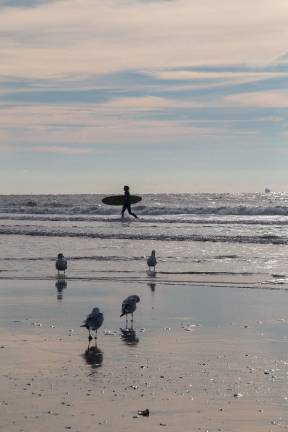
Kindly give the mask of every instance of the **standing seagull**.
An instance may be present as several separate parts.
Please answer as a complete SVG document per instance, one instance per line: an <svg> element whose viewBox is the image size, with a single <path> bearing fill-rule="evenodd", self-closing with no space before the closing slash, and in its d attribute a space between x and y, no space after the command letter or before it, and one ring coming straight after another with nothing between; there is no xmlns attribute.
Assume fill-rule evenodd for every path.
<svg viewBox="0 0 288 432"><path fill-rule="evenodd" d="M97 331L101 326L103 324L104 318L103 313L100 312L100 309L96 307L92 311L83 322L81 326L82 327L86 327L89 332L89 338L88 336L89 343L93 338L91 335L91 330L96 332L95 333L95 341L96 343L97 335Z"/></svg>
<svg viewBox="0 0 288 432"><path fill-rule="evenodd" d="M57 259L55 264L57 271L58 269L58 275L60 271L64 271L64 275L67 268L67 261L62 253L59 253L57 257Z"/></svg>
<svg viewBox="0 0 288 432"><path fill-rule="evenodd" d="M135 295L129 295L122 303L122 312L120 316L121 318L124 314L126 317L126 327L127 325L127 315L130 314L132 315L131 320L131 325L133 322L133 313L135 312L136 308L136 303L140 302L140 300L139 296Z"/></svg>
<svg viewBox="0 0 288 432"><path fill-rule="evenodd" d="M148 257L147 262L148 268L149 266L149 270L150 272L150 267L153 267L154 269L154 273L155 271L155 267L157 263L156 257L155 254L155 250L152 250L151 255Z"/></svg>

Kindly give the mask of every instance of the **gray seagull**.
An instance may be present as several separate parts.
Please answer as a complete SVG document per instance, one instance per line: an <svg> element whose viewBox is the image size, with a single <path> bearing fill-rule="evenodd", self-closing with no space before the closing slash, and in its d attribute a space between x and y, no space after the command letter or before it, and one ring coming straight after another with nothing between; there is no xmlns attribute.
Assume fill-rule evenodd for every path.
<svg viewBox="0 0 288 432"><path fill-rule="evenodd" d="M147 260L147 264L149 268L149 271L152 266L154 268L154 272L155 272L155 268L157 263L155 252L156 254L155 250L152 250L151 254L148 258Z"/></svg>
<svg viewBox="0 0 288 432"><path fill-rule="evenodd" d="M91 334L91 331L95 331L95 342L97 338L97 331L101 326L103 324L104 318L103 313L99 311L101 310L98 308L96 306L83 322L81 326L82 327L86 327L89 333L88 339L90 342L93 338Z"/></svg>
<svg viewBox="0 0 288 432"><path fill-rule="evenodd" d="M122 312L120 316L121 317L125 315L126 317L126 326L127 324L127 315L130 314L131 314L131 324L133 321L133 313L135 312L136 308L136 303L140 302L140 299L138 295L129 295L122 303Z"/></svg>
<svg viewBox="0 0 288 432"><path fill-rule="evenodd" d="M67 268L67 261L62 253L59 253L57 257L55 265L57 270L58 270L58 275L60 271L64 271L64 275Z"/></svg>

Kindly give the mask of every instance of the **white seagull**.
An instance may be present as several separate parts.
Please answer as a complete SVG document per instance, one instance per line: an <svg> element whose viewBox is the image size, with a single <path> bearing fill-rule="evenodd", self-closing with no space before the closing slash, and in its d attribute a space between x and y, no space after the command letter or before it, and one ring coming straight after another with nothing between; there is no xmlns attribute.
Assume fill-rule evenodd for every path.
<svg viewBox="0 0 288 432"><path fill-rule="evenodd" d="M152 250L151 254L148 258L147 260L147 264L149 268L149 271L152 266L154 268L154 272L155 272L155 268L157 263L155 252L156 254L155 250Z"/></svg>
<svg viewBox="0 0 288 432"><path fill-rule="evenodd" d="M67 261L62 253L59 253L57 257L55 265L57 270L58 270L58 275L60 271L64 271L64 274L67 267Z"/></svg>
<svg viewBox="0 0 288 432"><path fill-rule="evenodd" d="M96 332L95 333L95 342L97 338L97 331L101 326L103 324L104 318L103 313L99 311L101 310L98 308L96 306L83 322L81 326L82 327L86 327L89 333L89 334L88 338L90 343L93 338L91 334L91 330Z"/></svg>

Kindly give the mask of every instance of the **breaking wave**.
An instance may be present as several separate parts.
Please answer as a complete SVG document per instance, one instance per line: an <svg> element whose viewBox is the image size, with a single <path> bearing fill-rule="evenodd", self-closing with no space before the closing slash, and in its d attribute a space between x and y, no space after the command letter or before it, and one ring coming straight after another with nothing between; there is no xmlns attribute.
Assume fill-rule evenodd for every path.
<svg viewBox="0 0 288 432"><path fill-rule="evenodd" d="M178 206L142 206L133 207L138 215L149 216L170 216L183 215L208 216L210 215L219 216L288 216L288 206L231 206L210 207ZM39 206L37 207L18 206L0 207L0 214L2 219L10 215L18 215L22 217L26 215L37 216L53 215L55 218L63 216L69 216L74 218L84 216L115 216L120 214L121 208L105 207L101 205L87 206L78 206L74 207L61 205L50 206L48 207Z"/></svg>
<svg viewBox="0 0 288 432"><path fill-rule="evenodd" d="M234 235L229 236L228 234L218 235L186 234L165 233L160 234L154 233L119 232L115 233L109 232L88 232L85 230L73 230L73 228L67 229L66 230L41 227L24 226L6 227L0 226L0 235L18 235L44 237L63 237L78 238L105 239L134 240L172 241L188 241L207 242L238 243L261 244L288 244L288 237L273 235L269 234L263 235L254 235L249 236L245 235Z"/></svg>

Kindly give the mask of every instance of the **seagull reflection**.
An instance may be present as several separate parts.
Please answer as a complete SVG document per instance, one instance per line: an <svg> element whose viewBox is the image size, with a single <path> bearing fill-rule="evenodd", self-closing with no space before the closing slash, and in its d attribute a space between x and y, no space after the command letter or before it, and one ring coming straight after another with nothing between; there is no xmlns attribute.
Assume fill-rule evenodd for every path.
<svg viewBox="0 0 288 432"><path fill-rule="evenodd" d="M136 333L132 326L129 328L120 328L121 334L121 338L122 340L125 344L134 346L138 344L139 342L139 338L138 338Z"/></svg>
<svg viewBox="0 0 288 432"><path fill-rule="evenodd" d="M154 270L148 269L146 273L147 273L148 278L151 278L152 280L157 278L157 272Z"/></svg>
<svg viewBox="0 0 288 432"><path fill-rule="evenodd" d="M155 293L156 285L155 283L147 283L147 284L150 288L152 294L154 294Z"/></svg>
<svg viewBox="0 0 288 432"><path fill-rule="evenodd" d="M87 348L83 354L82 356L85 360L87 364L91 366L92 369L95 369L101 367L103 362L103 353L101 349L99 349L96 343L91 346L91 341L90 341Z"/></svg>
<svg viewBox="0 0 288 432"><path fill-rule="evenodd" d="M66 279L62 277L58 277L58 278L55 283L55 286L57 290L57 300L62 300L63 298L63 290L67 288L67 281Z"/></svg>

